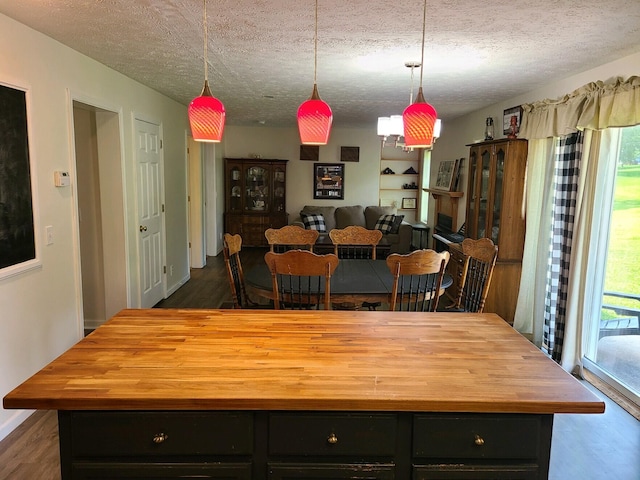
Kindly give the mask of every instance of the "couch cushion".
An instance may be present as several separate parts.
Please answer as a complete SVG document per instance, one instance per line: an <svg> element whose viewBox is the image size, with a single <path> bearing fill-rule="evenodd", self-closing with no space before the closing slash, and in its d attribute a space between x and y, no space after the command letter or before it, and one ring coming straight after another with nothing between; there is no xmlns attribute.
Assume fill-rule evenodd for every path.
<svg viewBox="0 0 640 480"><path fill-rule="evenodd" d="M325 223L326 228L327 232L336 227L335 216L335 212L336 208L333 206L318 206L308 205L304 206L301 212L301 220L302 218L302 213L313 214L318 214L323 215Z"/></svg>
<svg viewBox="0 0 640 480"><path fill-rule="evenodd" d="M338 207L335 212L336 228L342 229L352 225L365 227L366 225L363 206L358 205L352 206Z"/></svg>
<svg viewBox="0 0 640 480"><path fill-rule="evenodd" d="M316 230L320 232L326 232L326 226L324 216L320 214L308 214L301 211L301 218L305 229Z"/></svg>
<svg viewBox="0 0 640 480"><path fill-rule="evenodd" d="M388 215L381 215L377 221L375 227L375 229L383 232L383 234L391 233L394 223L395 215L390 214Z"/></svg>
<svg viewBox="0 0 640 480"><path fill-rule="evenodd" d="M364 211L365 220L366 224L365 225L367 229L373 230L380 216L392 214L395 215L397 211L395 207L369 206Z"/></svg>

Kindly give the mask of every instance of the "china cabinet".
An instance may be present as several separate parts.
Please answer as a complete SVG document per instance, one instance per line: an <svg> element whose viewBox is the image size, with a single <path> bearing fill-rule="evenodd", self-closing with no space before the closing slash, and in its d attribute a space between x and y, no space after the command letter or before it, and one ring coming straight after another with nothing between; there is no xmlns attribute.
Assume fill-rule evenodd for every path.
<svg viewBox="0 0 640 480"><path fill-rule="evenodd" d="M489 237L498 247L498 256L484 312L497 313L512 325L517 301L524 245L525 223L523 202L527 159L527 141L523 139L503 139L468 145L470 149L466 212L466 237L475 239Z"/></svg>
<svg viewBox="0 0 640 480"><path fill-rule="evenodd" d="M242 235L244 245L249 246L268 245L264 236L265 230L269 228L278 228L287 225L286 200L286 168L287 160L265 159L254 158L248 159L241 158L237 159L227 158L225 162L225 233Z"/></svg>

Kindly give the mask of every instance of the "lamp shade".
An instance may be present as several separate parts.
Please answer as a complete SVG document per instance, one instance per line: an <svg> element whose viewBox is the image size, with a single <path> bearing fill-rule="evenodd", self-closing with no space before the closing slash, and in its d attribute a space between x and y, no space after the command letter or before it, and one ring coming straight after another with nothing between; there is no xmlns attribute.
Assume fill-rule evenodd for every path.
<svg viewBox="0 0 640 480"><path fill-rule="evenodd" d="M222 138L226 116L226 112L224 106L221 101L211 95L207 80L205 80L204 88L200 96L192 100L188 108L188 113L192 134L195 141L220 143Z"/></svg>
<svg viewBox="0 0 640 480"><path fill-rule="evenodd" d="M415 102L407 107L403 112L404 130L405 143L406 147L423 148L428 148L432 146L433 142L434 127L437 117L437 113L434 107L427 103L424 98L422 91L422 87L420 87Z"/></svg>
<svg viewBox="0 0 640 480"><path fill-rule="evenodd" d="M301 142L304 145L326 145L328 142L332 121L332 111L328 104L321 100L318 94L317 87L314 83L313 93L310 99L302 103L298 109L297 116L298 125Z"/></svg>

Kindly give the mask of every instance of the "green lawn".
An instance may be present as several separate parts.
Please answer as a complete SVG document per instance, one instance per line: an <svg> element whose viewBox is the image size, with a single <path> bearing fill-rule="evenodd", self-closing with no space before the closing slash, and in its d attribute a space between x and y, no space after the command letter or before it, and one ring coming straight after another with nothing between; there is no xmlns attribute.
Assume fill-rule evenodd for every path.
<svg viewBox="0 0 640 480"><path fill-rule="evenodd" d="M617 173L610 239L605 280L605 291L613 291L640 295L640 165L630 166L626 165L619 168ZM617 298L608 298L607 302L639 309L640 302L636 301Z"/></svg>

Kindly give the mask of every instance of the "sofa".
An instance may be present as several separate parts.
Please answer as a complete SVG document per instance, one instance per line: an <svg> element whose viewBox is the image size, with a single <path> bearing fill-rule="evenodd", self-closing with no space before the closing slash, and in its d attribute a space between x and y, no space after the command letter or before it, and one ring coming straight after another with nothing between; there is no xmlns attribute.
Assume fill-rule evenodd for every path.
<svg viewBox="0 0 640 480"><path fill-rule="evenodd" d="M411 250L412 231L412 225L404 221L402 215L398 215L395 207L370 206L364 207L360 205L335 207L336 206L322 206L306 205L300 212L300 216L294 219L290 224L309 229L316 229L321 233L327 233L334 228L340 229L353 225L363 226L368 229L373 229L377 228L383 231L384 237L389 244L391 253L407 253Z"/></svg>

